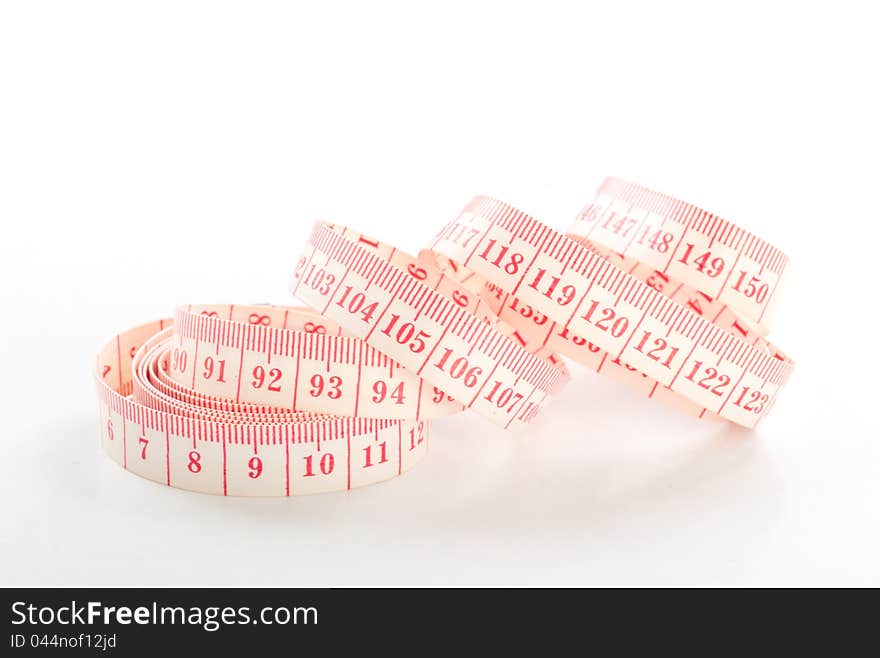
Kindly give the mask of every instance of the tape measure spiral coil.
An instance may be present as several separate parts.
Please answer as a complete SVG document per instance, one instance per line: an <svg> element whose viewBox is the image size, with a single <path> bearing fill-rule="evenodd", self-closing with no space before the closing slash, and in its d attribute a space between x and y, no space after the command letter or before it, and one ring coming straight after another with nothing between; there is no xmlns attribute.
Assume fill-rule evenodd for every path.
<svg viewBox="0 0 880 658"><path fill-rule="evenodd" d="M639 265L639 261L615 254L582 241L582 227L577 224L571 238L503 202L487 197L477 197L437 235L430 248L484 278L489 283L487 299L503 321L534 332L533 311L550 319L540 329L544 345L600 372L609 371L642 389L648 396L662 399L702 416L716 415L746 427L752 427L767 413L794 363L758 334L737 324L740 317L708 295L706 305L712 304L713 317L680 302L674 295L688 293L683 287L671 291L639 279L639 275L664 272L659 269L622 269L627 262ZM762 297L762 309L750 309L754 327L760 328L771 294ZM770 262L784 266L785 259L773 250L759 249ZM678 246L669 252L664 269L682 252ZM755 242L745 241L744 253L753 253ZM693 228L694 219L684 227Z"/></svg>
<svg viewBox="0 0 880 658"><path fill-rule="evenodd" d="M470 408L506 429L524 429L570 377L559 353L701 417L720 417L750 428L767 414L794 363L765 338L788 259L781 251L725 220L689 204L618 179L607 179L565 235L497 199L477 196L417 258L344 227L318 221L296 266L290 289L312 309L259 305L190 305L176 309L174 319L148 323L119 334L99 351L96 373L102 446L124 468L155 481L180 488L225 495L292 495L349 489L394 477L414 466L427 452L430 420Z"/></svg>

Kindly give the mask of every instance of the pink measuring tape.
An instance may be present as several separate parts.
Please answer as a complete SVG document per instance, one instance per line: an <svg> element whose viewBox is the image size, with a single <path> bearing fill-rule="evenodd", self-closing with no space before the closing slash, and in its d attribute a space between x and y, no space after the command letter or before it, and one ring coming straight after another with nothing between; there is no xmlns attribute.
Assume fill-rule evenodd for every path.
<svg viewBox="0 0 880 658"><path fill-rule="evenodd" d="M117 462L139 475L174 487L226 495L293 495L348 489L392 478L409 469L426 454L430 420L468 409L511 431L526 428L570 377L559 353L700 416L717 416L751 428L769 411L793 363L763 338L787 259L778 250L712 214L629 183L608 178L565 236L500 201L478 196L416 258L347 228L318 222L295 269L291 290L312 308L195 304L176 309L175 317L122 332L98 353L97 374L102 445Z"/></svg>

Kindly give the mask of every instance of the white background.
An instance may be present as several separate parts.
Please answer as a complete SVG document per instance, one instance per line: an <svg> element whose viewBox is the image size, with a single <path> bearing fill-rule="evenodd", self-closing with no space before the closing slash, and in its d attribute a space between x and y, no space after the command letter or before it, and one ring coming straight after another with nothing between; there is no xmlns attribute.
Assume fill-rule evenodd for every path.
<svg viewBox="0 0 880 658"><path fill-rule="evenodd" d="M0 585L880 585L880 435L877 418L878 119L876 18L850 3L657 3L449 2L438 3L237 3L4 2L0 11L0 195L2 306ZM606 174L623 176L719 212L784 249L794 259L771 337L799 362L770 417L753 433L682 417L584 369L530 432L513 438L471 413L436 423L428 461L400 479L354 492L293 499L224 499L165 488L128 474L98 450L91 366L99 343L126 327L170 314L174 304L191 301L290 302L286 285L311 222L318 217L343 222L415 251L475 193L492 193L564 229Z"/></svg>

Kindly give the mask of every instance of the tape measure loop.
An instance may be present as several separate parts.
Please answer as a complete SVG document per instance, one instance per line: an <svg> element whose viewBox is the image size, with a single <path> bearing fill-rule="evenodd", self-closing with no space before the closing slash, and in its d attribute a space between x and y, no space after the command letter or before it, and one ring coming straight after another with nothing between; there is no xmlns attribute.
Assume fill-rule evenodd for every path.
<svg viewBox="0 0 880 658"><path fill-rule="evenodd" d="M174 317L138 326L116 336L99 351L96 368L101 445L122 467L158 483L213 494L285 496L350 489L401 475L426 456L430 420L469 408L508 430L527 428L570 377L561 354L700 417L722 418L750 428L768 413L793 367L792 361L765 338L788 260L781 251L711 212L623 180L608 178L566 234L555 230L494 197L476 196L417 257L343 226L318 221L295 268L290 290L311 308L264 305L196 304L176 308Z"/></svg>
<svg viewBox="0 0 880 658"><path fill-rule="evenodd" d="M662 269L594 244L576 231L567 237L526 214L496 199L477 197L435 237L430 249L466 266L488 282L485 298L502 320L523 331L534 331L534 314L549 318L542 328L544 344L551 349L633 385L650 397L661 398L702 417L716 415L752 428L767 411L792 368L792 362L757 332L757 323L751 326L726 303L667 276ZM727 234L733 231L719 219L680 204L673 204L675 217L684 216L682 226L692 226L711 235ZM595 225L598 217L612 227L616 211L581 213ZM719 277L723 270L722 262L713 260L711 256L697 257ZM621 235L640 224L620 211ZM683 233L659 241L677 254L672 245ZM773 255L770 260L780 268L782 261ZM752 313L755 319L762 317L763 310Z"/></svg>

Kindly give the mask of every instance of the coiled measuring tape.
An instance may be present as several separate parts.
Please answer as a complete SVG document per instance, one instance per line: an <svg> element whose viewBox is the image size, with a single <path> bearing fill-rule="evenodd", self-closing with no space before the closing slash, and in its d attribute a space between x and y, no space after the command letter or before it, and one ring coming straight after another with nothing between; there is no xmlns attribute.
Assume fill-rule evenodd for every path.
<svg viewBox="0 0 880 658"><path fill-rule="evenodd" d="M468 409L511 431L527 427L570 377L558 352L701 416L719 416L750 428L767 413L793 364L763 338L786 258L764 242L702 210L621 181L608 179L565 236L502 202L480 196L438 234L431 247L414 257L349 229L319 221L295 267L291 290L312 308L197 304L178 308L173 319L146 324L118 335L99 351L96 373L102 445L112 458L136 474L172 487L225 495L295 495L348 489L396 477L426 455L430 420Z"/></svg>
<svg viewBox="0 0 880 658"><path fill-rule="evenodd" d="M341 397L334 369L350 362L349 341L317 332L332 327L304 310L229 306L222 309L226 320L215 319L220 306L178 309L173 331L170 319L154 322L124 332L103 347L98 358L101 443L110 456L127 469L146 478L183 489L225 495L291 495L348 489L387 479L408 470L426 454L429 421L413 419L384 420L303 412L248 401L261 393L282 395L282 381L291 374L279 367L285 351L298 346L306 350L297 363L313 363L309 356L325 354L327 370L315 370L303 395L332 401ZM239 393L231 398L214 397L207 391L234 381ZM291 330L270 326L273 313L283 313ZM259 353L259 340L270 335L282 341ZM230 343L237 345L239 360L228 359ZM245 358L261 362L244 371ZM201 348L201 357L196 361L195 346Z"/></svg>
<svg viewBox="0 0 880 658"><path fill-rule="evenodd" d="M562 361L545 350L531 347L517 331L500 323L479 295L479 281L453 277L430 258L415 259L377 241L325 224L317 225L295 275L301 298L324 311L266 306L194 305L178 308L173 319L147 324L120 334L101 349L97 364L101 433L103 448L125 468L154 481L189 490L228 495L292 495L349 489L395 477L423 458L428 444L430 419L471 408L509 429L526 426L569 376ZM392 340L394 359L374 348Z"/></svg>
<svg viewBox="0 0 880 658"><path fill-rule="evenodd" d="M565 236L503 202L478 196L436 238L430 248L486 279L488 298L500 318L521 330L541 333L540 343L600 372L607 372L655 397L703 417L714 415L751 428L768 412L794 364L760 335L788 258L768 244L712 214L685 203L615 179L608 179Z"/></svg>

